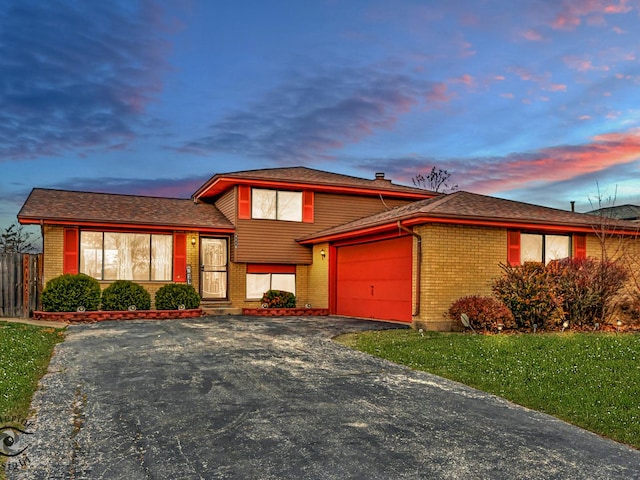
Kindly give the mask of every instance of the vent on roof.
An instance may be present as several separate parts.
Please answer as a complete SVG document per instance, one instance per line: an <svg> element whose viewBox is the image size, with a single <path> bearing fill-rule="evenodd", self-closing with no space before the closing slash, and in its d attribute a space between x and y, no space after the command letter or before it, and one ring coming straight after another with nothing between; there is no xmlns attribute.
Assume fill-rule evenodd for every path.
<svg viewBox="0 0 640 480"><path fill-rule="evenodd" d="M375 175L375 179L378 180L384 180L385 178L385 173L383 172L376 172Z"/></svg>

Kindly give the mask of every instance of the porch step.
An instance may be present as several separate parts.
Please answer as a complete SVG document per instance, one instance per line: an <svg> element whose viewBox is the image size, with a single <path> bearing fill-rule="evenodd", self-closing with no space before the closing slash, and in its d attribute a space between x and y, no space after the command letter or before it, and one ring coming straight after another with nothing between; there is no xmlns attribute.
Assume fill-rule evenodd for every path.
<svg viewBox="0 0 640 480"><path fill-rule="evenodd" d="M204 315L242 315L242 308L232 306L231 303L225 302L215 302L201 301L200 307L203 311Z"/></svg>

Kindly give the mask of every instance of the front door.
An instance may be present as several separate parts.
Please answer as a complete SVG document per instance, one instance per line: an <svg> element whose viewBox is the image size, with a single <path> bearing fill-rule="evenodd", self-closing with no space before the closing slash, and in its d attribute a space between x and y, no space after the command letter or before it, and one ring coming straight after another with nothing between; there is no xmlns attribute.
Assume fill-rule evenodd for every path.
<svg viewBox="0 0 640 480"><path fill-rule="evenodd" d="M200 262L201 266L200 279L201 297L204 299L227 299L227 277L228 239L224 238L211 238L201 237L200 242Z"/></svg>

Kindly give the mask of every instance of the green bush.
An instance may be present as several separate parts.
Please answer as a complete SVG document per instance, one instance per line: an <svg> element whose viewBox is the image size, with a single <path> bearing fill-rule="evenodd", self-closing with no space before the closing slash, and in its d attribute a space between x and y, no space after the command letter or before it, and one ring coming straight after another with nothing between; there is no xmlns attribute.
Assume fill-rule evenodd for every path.
<svg viewBox="0 0 640 480"><path fill-rule="evenodd" d="M262 303L265 308L296 308L296 298L294 294L290 292L278 290L269 290L263 295L262 299Z"/></svg>
<svg viewBox="0 0 640 480"><path fill-rule="evenodd" d="M88 311L93 311L97 310L100 304L101 293L98 281L92 277L82 274L64 274L48 281L42 293L42 305L44 311L53 312L75 312L81 307Z"/></svg>
<svg viewBox="0 0 640 480"><path fill-rule="evenodd" d="M126 280L117 280L102 291L102 310L111 311L118 311L127 310L131 307L135 307L136 310L149 310L151 305L151 298L149 292L145 290L142 286L133 282Z"/></svg>
<svg viewBox="0 0 640 480"><path fill-rule="evenodd" d="M160 288L155 295L155 305L158 310L173 310L180 309L182 305L186 309L192 309L197 308L200 304L200 296L191 285L185 284L167 284Z"/></svg>
<svg viewBox="0 0 640 480"><path fill-rule="evenodd" d="M513 316L509 309L501 302L493 297L479 296L469 296L463 297L453 302L448 311L448 317L454 321L454 325L460 329L461 324L461 314L465 313L468 316L470 325L475 329L482 329L486 331L494 331L498 330L498 325L502 325L502 328L506 330L515 328L516 324Z"/></svg>
<svg viewBox="0 0 640 480"><path fill-rule="evenodd" d="M503 277L495 280L492 287L494 293L508 308L512 313L518 328L543 328L550 323L556 321L560 313L560 302L557 297L544 264L537 262L526 262L522 266L500 265L504 273Z"/></svg>
<svg viewBox="0 0 640 480"><path fill-rule="evenodd" d="M581 259L567 258L550 262L546 268L556 296L559 300L563 318L573 324L581 326L604 322L611 312L617 295L622 289L628 277L628 273L622 265L612 262L604 262L593 258Z"/></svg>

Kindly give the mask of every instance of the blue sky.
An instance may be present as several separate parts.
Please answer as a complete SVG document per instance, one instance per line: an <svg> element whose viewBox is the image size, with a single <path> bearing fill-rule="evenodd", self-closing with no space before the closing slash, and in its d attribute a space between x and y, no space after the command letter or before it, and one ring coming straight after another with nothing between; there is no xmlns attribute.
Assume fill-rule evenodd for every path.
<svg viewBox="0 0 640 480"><path fill-rule="evenodd" d="M596 0L300 1L70 1L0 1L0 226L9 225L32 187L187 197L213 173L297 165L370 178L379 170L398 183L411 184L411 178L436 166L448 170L460 189L562 208L574 199L578 211L588 211L598 195L616 198L616 204L640 202L640 0Z"/></svg>

